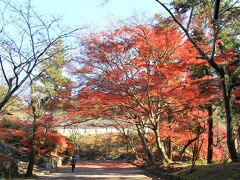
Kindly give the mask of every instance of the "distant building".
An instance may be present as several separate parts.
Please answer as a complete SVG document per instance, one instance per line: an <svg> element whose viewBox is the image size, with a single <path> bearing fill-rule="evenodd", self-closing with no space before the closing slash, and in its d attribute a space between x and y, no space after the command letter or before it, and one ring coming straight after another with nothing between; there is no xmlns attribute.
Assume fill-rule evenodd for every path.
<svg viewBox="0 0 240 180"><path fill-rule="evenodd" d="M83 135L94 135L98 134L115 133L119 133L119 132L116 128L112 127L81 127L75 126L73 127L66 127L68 128L59 127L56 129L58 133L59 133L65 136L69 136L74 134Z"/></svg>

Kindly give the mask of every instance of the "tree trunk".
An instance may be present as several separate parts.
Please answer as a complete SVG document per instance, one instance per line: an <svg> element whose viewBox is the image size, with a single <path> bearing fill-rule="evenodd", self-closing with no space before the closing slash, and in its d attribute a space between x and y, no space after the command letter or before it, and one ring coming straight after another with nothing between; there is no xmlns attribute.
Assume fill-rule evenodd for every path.
<svg viewBox="0 0 240 180"><path fill-rule="evenodd" d="M129 152L129 148L134 155L135 159L139 159L139 157L135 149L135 147L133 141L129 135L124 134L122 135L126 138L127 144L127 155Z"/></svg>
<svg viewBox="0 0 240 180"><path fill-rule="evenodd" d="M158 130L158 128L155 130L153 130L155 135L155 142L157 146L158 152L161 153L159 154L163 156L163 161L167 163L171 162L171 161L168 157L164 147L162 143L161 142Z"/></svg>
<svg viewBox="0 0 240 180"><path fill-rule="evenodd" d="M240 141L240 119L238 122L238 137Z"/></svg>
<svg viewBox="0 0 240 180"><path fill-rule="evenodd" d="M165 143L165 147L167 154L168 157L171 161L172 159L172 147L171 136L168 136L165 142L163 143ZM171 124L172 120L172 113L170 108L168 108L168 123ZM170 124L170 131L172 131L172 127Z"/></svg>
<svg viewBox="0 0 240 180"><path fill-rule="evenodd" d="M238 146L238 151L236 152L240 153L240 148L239 150L240 142L240 119L238 122L238 142L237 140L238 143L237 148Z"/></svg>
<svg viewBox="0 0 240 180"><path fill-rule="evenodd" d="M172 160L172 143L170 135L165 141L164 143L166 144L164 145L165 147L166 152L169 159Z"/></svg>
<svg viewBox="0 0 240 180"><path fill-rule="evenodd" d="M137 159L138 161L139 157L138 154L135 149L134 146L130 145L131 147L131 151L133 152L135 159Z"/></svg>
<svg viewBox="0 0 240 180"><path fill-rule="evenodd" d="M137 129L138 133L139 136L144 150L147 156L148 160L150 164L155 164L155 160L152 152L149 148L147 144L146 139L144 135L141 131L139 125L137 125Z"/></svg>
<svg viewBox="0 0 240 180"><path fill-rule="evenodd" d="M207 107L208 113L208 144L207 159L207 163L210 164L212 163L213 151L213 119L212 115L213 111L212 109L212 105L210 105Z"/></svg>
<svg viewBox="0 0 240 180"><path fill-rule="evenodd" d="M222 84L224 100L225 110L226 114L227 126L227 142L228 148L230 155L231 158L233 162L238 162L239 160L237 154L236 148L235 147L233 131L232 122L231 108L230 99L230 92L228 92L227 86L225 82L224 77L222 77Z"/></svg>
<svg viewBox="0 0 240 180"><path fill-rule="evenodd" d="M184 146L181 152L180 151L179 160L182 161L183 155L188 146L190 146L194 141L198 140L199 136L198 134L196 137L190 140L188 140L188 141Z"/></svg>
<svg viewBox="0 0 240 180"><path fill-rule="evenodd" d="M37 117L35 113L35 109L32 105L33 113L33 129L32 134L31 149L29 156L29 161L27 169L26 176L32 176L33 174L33 169L35 162L35 149L36 141L35 143L36 139L35 141L37 130L37 124L36 126Z"/></svg>
<svg viewBox="0 0 240 180"><path fill-rule="evenodd" d="M195 165L197 158L198 160L199 153L202 147L204 140L204 139L200 142L199 143L199 138L198 141L194 146L193 155L192 161L192 165L190 171L191 172L193 172L193 169ZM200 145L198 144L200 143Z"/></svg>

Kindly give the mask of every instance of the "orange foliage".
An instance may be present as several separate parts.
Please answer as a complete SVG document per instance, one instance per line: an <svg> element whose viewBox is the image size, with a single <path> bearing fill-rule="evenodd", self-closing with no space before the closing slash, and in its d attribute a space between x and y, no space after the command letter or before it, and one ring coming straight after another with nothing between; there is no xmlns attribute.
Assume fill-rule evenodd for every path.
<svg viewBox="0 0 240 180"><path fill-rule="evenodd" d="M27 121L22 121L14 118L11 120L12 119L5 121L0 121L0 126L2 127L0 130L0 139L7 143L12 144L13 146L17 146L20 149L24 151L30 151L31 140L32 136L32 126L31 122ZM40 126L38 129L36 136L36 150L38 155L49 155L53 153L60 155L64 153L66 151L72 151L73 147L71 142L65 137L59 134L55 131L49 130L46 133L46 129ZM46 122L49 123L49 118L52 119L52 117L50 116L45 116L41 118L41 122L39 125ZM52 125L52 122L49 124L47 125Z"/></svg>
<svg viewBox="0 0 240 180"><path fill-rule="evenodd" d="M79 91L74 106L74 110L68 116L93 117L102 117L120 119L128 119L128 123L138 123L142 121L147 124L150 129L153 128L154 123L149 123L153 118L159 126L160 137L163 139L171 136L175 144L181 147L189 140L196 136L190 126L196 126L197 122L203 127L204 131L200 138L206 138L207 131L205 130L206 112L199 106L204 106L221 97L220 92L220 88L216 78L208 76L192 79L191 68L207 66L207 62L203 60L190 42L184 39L180 31L175 26L167 27L149 26L142 24L120 27L111 32L104 32L86 35L81 40L84 51L81 52L83 57L79 62L82 68L74 70L74 75L78 75L79 79L82 77L86 80L86 84ZM207 52L210 51L210 46L198 43L200 47ZM215 60L221 59L225 55L220 55ZM234 54L224 54L230 58ZM204 150L200 153L204 156ZM204 147L207 145L204 141Z"/></svg>

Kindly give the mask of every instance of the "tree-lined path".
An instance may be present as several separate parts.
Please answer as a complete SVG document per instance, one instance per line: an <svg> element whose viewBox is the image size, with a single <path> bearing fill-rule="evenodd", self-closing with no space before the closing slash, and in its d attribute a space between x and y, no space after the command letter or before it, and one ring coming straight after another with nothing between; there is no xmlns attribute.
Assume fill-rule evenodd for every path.
<svg viewBox="0 0 240 180"><path fill-rule="evenodd" d="M59 168L56 172L39 177L37 178L40 179L58 179L58 180L62 179L66 180L75 179L81 179L85 180L90 179L126 179L131 180L129 179L147 180L154 179L145 174L144 170L140 169L129 163L124 162L108 161L85 161L83 162L78 162L74 173L71 172L71 167L65 167Z"/></svg>
<svg viewBox="0 0 240 180"><path fill-rule="evenodd" d="M34 179L150 179L143 170L127 163L110 161L94 162L78 162L76 172L72 173L70 167L64 167L50 174L48 170L54 169L56 163L68 163L72 156L77 156L82 160L127 160L136 161L147 169L152 169L165 177L180 179L240 179L240 47L239 31L240 23L240 0L173 0L169 1L153 0L158 10L153 12L155 8L149 8L147 13L137 12L140 3L135 1L132 16L116 18L110 13L106 16L107 24L99 20L104 26L92 23L90 19L77 18L77 12L90 12L93 16L99 10L108 7L113 11L126 11L130 4L125 2L113 7L112 0L94 0L85 8L80 2L54 3L50 9L50 3L37 0L0 0L0 157L0 179L10 179L10 177L28 177ZM74 13L72 19L77 25L72 27L60 22L63 17L55 11L60 5ZM43 13L46 7L51 13ZM144 5L149 5L150 1L145 0ZM35 1L43 5L40 9ZM85 23L79 27L79 22ZM91 7L97 7L93 11Z"/></svg>

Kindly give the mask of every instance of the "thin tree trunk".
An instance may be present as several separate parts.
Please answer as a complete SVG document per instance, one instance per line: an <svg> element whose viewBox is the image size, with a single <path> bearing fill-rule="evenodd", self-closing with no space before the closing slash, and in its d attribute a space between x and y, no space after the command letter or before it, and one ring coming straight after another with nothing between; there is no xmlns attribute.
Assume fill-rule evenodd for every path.
<svg viewBox="0 0 240 180"><path fill-rule="evenodd" d="M26 176L32 176L33 174L33 170L35 162L35 149L36 141L37 125L37 119L38 117L36 111L37 111L35 106L34 105L35 102L33 97L34 91L34 89L32 85L32 80L31 83L31 106L33 117L33 124L32 135L31 148L29 156L29 161L27 169Z"/></svg>
<svg viewBox="0 0 240 180"><path fill-rule="evenodd" d="M155 142L157 146L158 151L163 157L164 162L168 163L172 161L168 158L168 157L164 147L161 142L159 134L158 129L154 130L153 129L155 136Z"/></svg>
<svg viewBox="0 0 240 180"><path fill-rule="evenodd" d="M139 157L138 154L135 149L134 146L130 145L131 149L134 154L136 160L137 159L138 161Z"/></svg>
<svg viewBox="0 0 240 180"><path fill-rule="evenodd" d="M165 141L165 148L167 155L170 160L172 160L172 145L171 136L169 136Z"/></svg>
<svg viewBox="0 0 240 180"><path fill-rule="evenodd" d="M135 159L139 159L139 157L135 149L134 144L131 139L129 135L124 134L122 135L126 138L127 142L127 153L129 153L129 148L131 150L134 155Z"/></svg>
<svg viewBox="0 0 240 180"><path fill-rule="evenodd" d="M240 119L238 122L238 137L240 141Z"/></svg>
<svg viewBox="0 0 240 180"><path fill-rule="evenodd" d="M238 137L240 141L240 120L238 120Z"/></svg>
<svg viewBox="0 0 240 180"><path fill-rule="evenodd" d="M32 176L33 174L33 169L35 162L35 147L36 141L35 143L37 128L36 122L37 118L35 112L35 108L32 106L34 118L32 119L34 119L33 124L32 138L31 145L31 150L29 156L29 161L27 170L26 175L27 176Z"/></svg>
<svg viewBox="0 0 240 180"><path fill-rule="evenodd" d="M207 159L207 163L210 164L212 163L213 153L213 119L212 115L213 111L212 113L213 109L212 111L212 105L210 105L207 107L208 113L208 144Z"/></svg>
<svg viewBox="0 0 240 180"><path fill-rule="evenodd" d="M232 122L231 108L230 101L230 95L228 95L232 93L228 92L228 90L223 76L222 78L222 84L224 100L225 110L226 114L227 126L227 142L228 148L230 155L231 158L233 162L238 162L239 160L237 154L236 148L235 147L233 131Z"/></svg>
<svg viewBox="0 0 240 180"><path fill-rule="evenodd" d="M190 171L191 172L192 172L195 165L197 158L198 160L199 153L202 147L204 140L205 139L202 140L200 145L197 144L199 144L199 140L198 138L198 142L194 147L193 155L192 164Z"/></svg>
<svg viewBox="0 0 240 180"><path fill-rule="evenodd" d="M165 145L166 149L165 147L167 154L167 155L170 160L172 160L172 147L171 136L168 136L166 141L165 142L166 147ZM170 108L168 108L168 122L170 125L170 131L172 131L172 128L171 124L172 120L172 113Z"/></svg>
<svg viewBox="0 0 240 180"><path fill-rule="evenodd" d="M139 125L137 125L137 131L140 139L142 143L143 148L148 158L150 164L155 164L155 160L152 152L149 148L147 144L146 139L144 136L144 135L141 131Z"/></svg>
<svg viewBox="0 0 240 180"><path fill-rule="evenodd" d="M183 155L188 146L190 146L194 141L198 140L199 136L198 134L196 137L190 140L188 140L188 141L184 146L181 152L180 153L179 157L181 158L179 158L181 162L183 158Z"/></svg>
<svg viewBox="0 0 240 180"><path fill-rule="evenodd" d="M237 147L238 147L240 146L240 119L238 122L238 143ZM238 153L240 153L240 152L239 148L238 149Z"/></svg>

